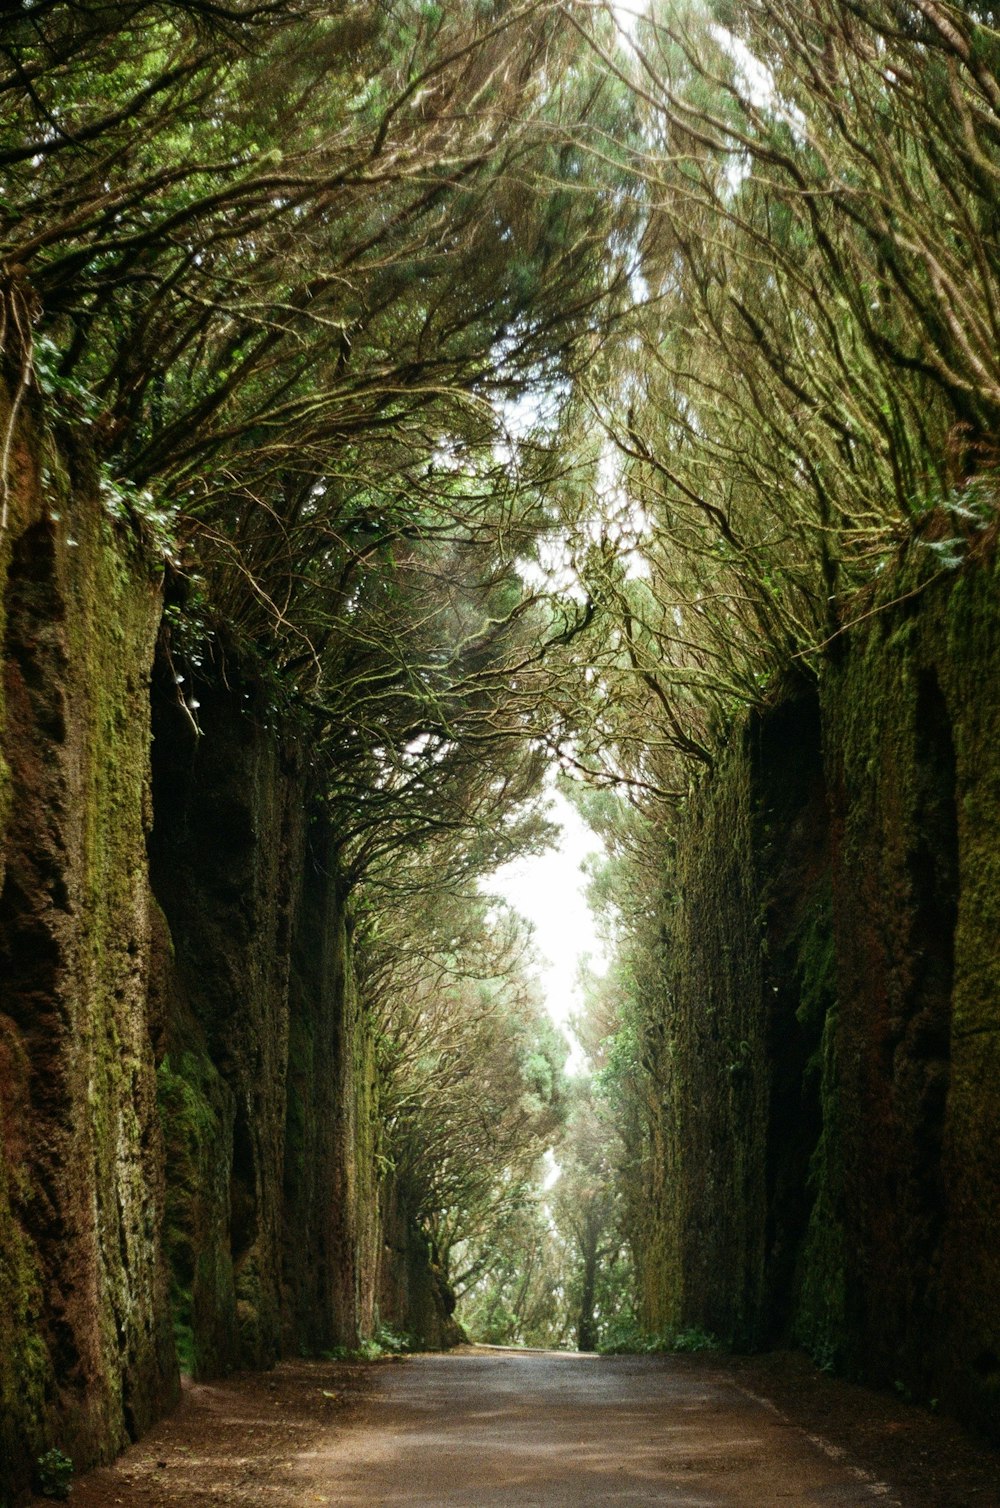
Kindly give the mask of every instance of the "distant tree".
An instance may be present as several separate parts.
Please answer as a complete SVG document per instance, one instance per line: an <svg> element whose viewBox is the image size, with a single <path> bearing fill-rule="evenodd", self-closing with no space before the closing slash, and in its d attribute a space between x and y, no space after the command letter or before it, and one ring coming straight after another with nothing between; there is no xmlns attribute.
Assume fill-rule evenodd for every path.
<svg viewBox="0 0 1000 1508"><path fill-rule="evenodd" d="M457 1312L470 1337L484 1343L561 1349L567 1344L572 1328L566 1289L568 1251L552 1220L540 1181L520 1208L513 1212L504 1226L492 1232L488 1246L474 1241L462 1246L460 1256L468 1267L457 1275L457 1286L463 1295Z"/></svg>
<svg viewBox="0 0 1000 1508"><path fill-rule="evenodd" d="M556 1230L562 1235L569 1252L566 1304L578 1350L592 1351L602 1343L616 1320L632 1309L631 1276L621 1219L620 1198L617 1185L618 1134L590 1079L575 1083L567 1129L556 1153L560 1171L550 1196Z"/></svg>
<svg viewBox="0 0 1000 1508"><path fill-rule="evenodd" d="M362 929L358 941L359 982L376 1026L383 1152L408 1215L425 1235L438 1268L459 1293L486 1270L510 1225L529 1208L543 1153L556 1139L564 1117L563 1063L567 1048L546 1015L527 974L524 926L512 915L498 916L491 901L469 895L446 898L430 883L425 890L383 900Z"/></svg>

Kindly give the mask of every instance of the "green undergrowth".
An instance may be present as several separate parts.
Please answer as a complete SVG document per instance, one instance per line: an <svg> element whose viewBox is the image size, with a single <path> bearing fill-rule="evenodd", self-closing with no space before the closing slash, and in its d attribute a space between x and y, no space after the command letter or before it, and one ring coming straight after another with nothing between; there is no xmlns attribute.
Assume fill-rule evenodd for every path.
<svg viewBox="0 0 1000 1508"><path fill-rule="evenodd" d="M72 1460L56 1447L47 1451L38 1458L36 1476L38 1491L42 1497L58 1500L65 1500L70 1496L74 1465Z"/></svg>
<svg viewBox="0 0 1000 1508"><path fill-rule="evenodd" d="M696 1326L674 1328L652 1333L645 1331L632 1320L610 1329L607 1339L598 1348L600 1354L608 1355L693 1353L720 1350L722 1345L716 1336Z"/></svg>
<svg viewBox="0 0 1000 1508"><path fill-rule="evenodd" d="M416 1348L413 1337L404 1333L397 1333L387 1327L379 1325L373 1337L361 1340L357 1347L337 1346L323 1351L322 1356L324 1360L343 1362L360 1360L369 1361L402 1356L412 1353Z"/></svg>

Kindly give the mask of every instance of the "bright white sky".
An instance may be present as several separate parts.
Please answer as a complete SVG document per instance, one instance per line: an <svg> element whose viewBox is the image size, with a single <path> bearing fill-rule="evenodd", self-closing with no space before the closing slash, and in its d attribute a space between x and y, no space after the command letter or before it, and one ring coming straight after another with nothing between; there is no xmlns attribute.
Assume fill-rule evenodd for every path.
<svg viewBox="0 0 1000 1508"><path fill-rule="evenodd" d="M550 818L563 828L559 846L544 855L522 859L506 865L487 881L486 888L503 897L532 923L540 967L538 971L549 1013L573 1047L567 1068L571 1073L585 1070L585 1060L569 1029L569 1017L583 1006L577 974L582 957L588 957L595 971L603 973L608 961L585 898L586 877L581 869L587 856L601 851L599 841L560 792L553 790Z"/></svg>

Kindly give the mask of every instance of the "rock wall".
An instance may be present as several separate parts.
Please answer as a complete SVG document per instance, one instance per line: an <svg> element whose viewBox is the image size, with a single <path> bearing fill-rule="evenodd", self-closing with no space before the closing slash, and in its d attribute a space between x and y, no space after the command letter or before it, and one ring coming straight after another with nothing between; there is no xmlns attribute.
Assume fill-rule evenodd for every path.
<svg viewBox="0 0 1000 1508"><path fill-rule="evenodd" d="M318 817L308 830L306 848L298 871L290 987L290 1043L284 1167L285 1227L284 1231L285 1347L315 1353L338 1346L355 1347L377 1329L377 1274L379 1250L378 1105L373 1034L359 1003L353 972L351 917L337 886L334 854L322 820Z"/></svg>
<svg viewBox="0 0 1000 1508"><path fill-rule="evenodd" d="M79 1468L112 1456L176 1400L180 1366L200 1377L271 1364L278 1355L354 1346L375 1333L382 1252L374 1042L354 987L350 918L330 835L311 795L308 742L276 731L276 715L263 680L244 674L217 637L194 682L179 680L162 619L162 561L142 543L143 531L106 511L93 452L67 432L56 444L37 411L14 425L0 508L0 634L4 643L0 702L0 1505L26 1493L39 1454L57 1447ZM397 1328L418 1332L422 1321L398 1313ZM0 400L0 437L7 434L9 408Z"/></svg>
<svg viewBox="0 0 1000 1508"><path fill-rule="evenodd" d="M159 1242L164 1196L162 1144L156 1110L154 1054L145 998L154 924L143 839L150 819L148 677L160 609L157 576L132 533L111 521L100 503L97 472L86 451L65 442L60 449L29 415L16 430L6 478L6 526L0 539L0 591L4 673L0 717L0 1449L0 1497L27 1484L37 1454L56 1445L79 1462L108 1457L171 1402L178 1388Z"/></svg>
<svg viewBox="0 0 1000 1508"><path fill-rule="evenodd" d="M454 1295L434 1261L426 1239L408 1210L405 1197L394 1178L389 1175L383 1185L381 1205L381 1227L382 1247L378 1284L378 1304L380 1323L391 1332L406 1339L413 1349L444 1349L466 1341L465 1333L454 1317L456 1302Z"/></svg>
<svg viewBox="0 0 1000 1508"><path fill-rule="evenodd" d="M372 1037L354 989L348 908L337 884L336 858L321 816L312 817L303 751L274 732L266 688L217 656L200 677L188 670L182 695L197 702L197 733L175 680L175 660L161 657L154 696L154 826L150 845L152 884L174 942L163 992L170 1003L159 1086L171 1178L168 1193L167 1245L174 1277L174 1302L181 1353L195 1376L209 1376L231 1367L267 1367L281 1352L351 1347L373 1333L377 1247L377 1102Z"/></svg>
<svg viewBox="0 0 1000 1508"><path fill-rule="evenodd" d="M635 1246L648 1327L658 1332L698 1324L730 1339L750 1340L760 1306L763 1211L763 1081L750 1067L763 1059L761 960L755 913L749 760L741 758L707 792L698 813L696 835L678 855L662 902L668 938L668 1009L651 1033L648 1045L656 1089L650 1097L653 1136L648 1185L637 1212L644 1234Z"/></svg>
<svg viewBox="0 0 1000 1508"><path fill-rule="evenodd" d="M154 698L154 825L149 847L152 884L172 941L163 994L168 1003L160 1091L169 1166L184 1175L172 1174L168 1199L167 1248L175 1281L174 1298L182 1353L196 1376L208 1376L235 1366L255 1367L271 1365L279 1352L282 1226L282 1170L287 1052L291 868L298 854L302 818L293 784L285 779L278 743L261 729L249 694L233 694L210 679L177 684L169 666L159 663ZM184 699L200 701L198 735Z"/></svg>
<svg viewBox="0 0 1000 1508"><path fill-rule="evenodd" d="M982 539L962 568L934 576L920 542L814 686L788 686L767 713L750 719L695 802L668 873L662 904L666 956L660 1009L647 1043L651 1071L642 1209L633 1216L645 1322L651 1330L699 1325L740 1346L798 1340L821 1361L948 1408L994 1433L1000 1432L1000 961L996 946L1000 900L1000 680L1000 586L992 543Z"/></svg>
<svg viewBox="0 0 1000 1508"><path fill-rule="evenodd" d="M842 1147L846 1359L885 1383L900 1382L920 1397L935 1397L1000 1435L1000 920L1000 582L995 551L987 540L966 567L899 606L877 615L829 680L826 701L834 841L833 894L840 1008L839 1135Z"/></svg>

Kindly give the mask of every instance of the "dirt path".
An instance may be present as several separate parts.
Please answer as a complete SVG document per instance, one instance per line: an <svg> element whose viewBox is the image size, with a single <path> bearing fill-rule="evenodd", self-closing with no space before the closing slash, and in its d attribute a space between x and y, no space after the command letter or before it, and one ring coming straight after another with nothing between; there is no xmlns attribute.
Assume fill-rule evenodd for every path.
<svg viewBox="0 0 1000 1508"><path fill-rule="evenodd" d="M713 1357L607 1358L470 1350L364 1366L286 1363L271 1374L188 1388L181 1409L114 1465L81 1478L73 1491L74 1508L147 1507L304 1508L308 1505L459 1505L463 1508L571 1508L659 1504L671 1508L768 1508L772 1505L907 1508L1000 1508L1000 1456L926 1413L820 1376L797 1357L731 1363Z"/></svg>

